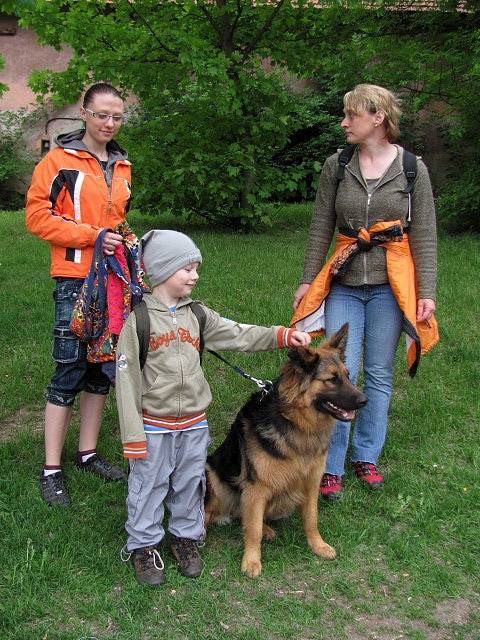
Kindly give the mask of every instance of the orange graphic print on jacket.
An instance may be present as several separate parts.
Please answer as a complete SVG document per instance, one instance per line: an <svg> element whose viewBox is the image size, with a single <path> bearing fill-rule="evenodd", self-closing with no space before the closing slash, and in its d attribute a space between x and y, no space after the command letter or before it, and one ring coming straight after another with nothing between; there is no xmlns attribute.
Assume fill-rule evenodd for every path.
<svg viewBox="0 0 480 640"><path fill-rule="evenodd" d="M149 346L150 350L155 351L164 345L169 347L171 342L174 342L177 338L176 332L172 329L171 331L158 335L151 335L149 339ZM199 337L195 338L193 337L188 329L182 327L178 327L178 337L181 342L191 344L198 352L200 348L200 341Z"/></svg>

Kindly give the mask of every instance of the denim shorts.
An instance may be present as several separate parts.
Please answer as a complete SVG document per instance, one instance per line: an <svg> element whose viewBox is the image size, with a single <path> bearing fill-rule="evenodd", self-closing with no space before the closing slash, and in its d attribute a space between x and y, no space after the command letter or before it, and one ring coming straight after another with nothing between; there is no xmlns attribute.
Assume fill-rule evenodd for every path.
<svg viewBox="0 0 480 640"><path fill-rule="evenodd" d="M55 303L55 322L53 332L53 358L56 363L56 369L45 394L47 401L58 406L69 406L73 405L75 397L79 392L84 391L102 396L108 394L110 383L108 378L102 371L102 365L87 362L87 343L81 341L71 332L69 327L74 304L78 298L84 279L56 278L56 284L53 296Z"/></svg>

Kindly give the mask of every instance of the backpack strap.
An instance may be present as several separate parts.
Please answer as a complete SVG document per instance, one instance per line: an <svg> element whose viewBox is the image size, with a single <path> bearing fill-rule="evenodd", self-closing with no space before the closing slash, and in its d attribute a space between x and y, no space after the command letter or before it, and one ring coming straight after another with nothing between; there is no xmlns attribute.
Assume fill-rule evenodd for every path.
<svg viewBox="0 0 480 640"><path fill-rule="evenodd" d="M403 157L402 161L404 174L407 181L407 186L404 191L408 196L408 209L407 222L411 222L411 197L414 187L418 171L418 167L417 158L415 154L404 149L403 152Z"/></svg>
<svg viewBox="0 0 480 640"><path fill-rule="evenodd" d="M337 189L339 183L344 177L344 172L345 168L352 158L356 148L356 145L349 145L340 151L338 158L337 184Z"/></svg>
<svg viewBox="0 0 480 640"><path fill-rule="evenodd" d="M199 326L199 333L200 343L199 350L200 362L202 362L202 358L204 349L204 335L203 335L206 322L206 316L205 311L198 301L193 301L190 305L191 309L195 316L198 322Z"/></svg>
<svg viewBox="0 0 480 640"><path fill-rule="evenodd" d="M150 334L150 320L148 310L145 301L141 300L133 309L136 321L136 329L139 346L139 354L140 370L143 370L147 358ZM193 301L190 306L199 324L199 338L200 340L199 355L201 362L204 349L204 340L203 333L206 321L206 315L204 309L197 301Z"/></svg>
<svg viewBox="0 0 480 640"><path fill-rule="evenodd" d="M403 171L405 175L407 182L407 186L405 190L406 193L409 193L413 191L418 169L417 162L417 156L413 153L404 149L403 152Z"/></svg>
<svg viewBox="0 0 480 640"><path fill-rule="evenodd" d="M139 354L140 370L142 371L145 365L148 352L150 332L150 320L148 310L145 301L141 300L133 309L133 313L135 314L137 336L139 345Z"/></svg>

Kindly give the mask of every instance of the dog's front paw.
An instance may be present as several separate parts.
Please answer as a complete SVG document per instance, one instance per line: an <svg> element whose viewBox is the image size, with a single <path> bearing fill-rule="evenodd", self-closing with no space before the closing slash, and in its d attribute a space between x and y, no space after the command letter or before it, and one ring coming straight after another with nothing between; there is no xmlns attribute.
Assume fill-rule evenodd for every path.
<svg viewBox="0 0 480 640"><path fill-rule="evenodd" d="M326 543L322 540L323 541L316 541L312 543L309 543L309 545L314 554L325 559L334 559L336 556L336 552L334 548Z"/></svg>
<svg viewBox="0 0 480 640"><path fill-rule="evenodd" d="M242 572L250 578L255 578L261 573L262 567L260 560L255 559L244 556L242 560L241 568Z"/></svg>

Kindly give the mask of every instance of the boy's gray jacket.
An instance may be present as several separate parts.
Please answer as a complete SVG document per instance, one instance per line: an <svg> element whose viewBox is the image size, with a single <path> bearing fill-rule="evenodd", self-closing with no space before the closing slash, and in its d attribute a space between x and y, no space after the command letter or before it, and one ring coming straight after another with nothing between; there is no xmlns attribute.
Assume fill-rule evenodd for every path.
<svg viewBox="0 0 480 640"><path fill-rule="evenodd" d="M398 155L374 187L370 196L360 168L357 148L345 169L344 177L337 186L338 164L338 153L332 155L325 161L320 178L306 252L302 282L311 283L324 265L335 228L349 228L356 231L361 227L368 228L377 222L399 220L409 229L408 237L417 276L417 298L435 299L437 262L436 225L434 202L428 171L424 163L418 158L418 171L412 196L411 221L408 221L408 196L405 192L407 184L402 165L403 148L397 145ZM346 273L337 280L343 284L353 286L384 284L388 282L384 248L376 246L367 253L363 252L354 257Z"/></svg>
<svg viewBox="0 0 480 640"><path fill-rule="evenodd" d="M199 350L199 324L190 307L191 299L182 299L174 313L152 295L145 295L145 299L150 319L150 336L148 353L144 369L140 370L138 341L135 314L131 313L126 321L119 338L117 349L116 394L125 457L145 457L145 437L143 414L151 416L176 418L198 414L206 410L212 399L211 392L200 365ZM207 307L203 307L207 316L203 333L206 348L235 351L264 351L288 345L291 330L281 327L265 327L237 323L224 318Z"/></svg>

